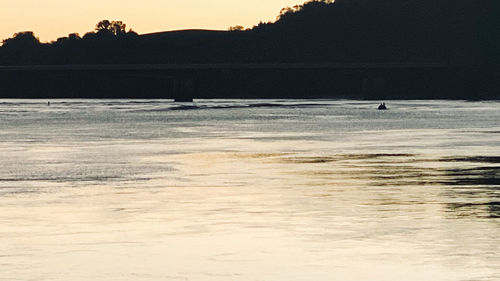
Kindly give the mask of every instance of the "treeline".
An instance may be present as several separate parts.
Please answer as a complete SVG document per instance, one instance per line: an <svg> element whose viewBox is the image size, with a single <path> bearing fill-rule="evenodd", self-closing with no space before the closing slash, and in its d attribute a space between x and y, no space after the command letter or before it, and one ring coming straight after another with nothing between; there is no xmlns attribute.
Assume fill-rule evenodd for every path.
<svg viewBox="0 0 500 281"><path fill-rule="evenodd" d="M247 30L240 26L234 26L228 31L213 31L195 30L139 35L131 30L127 31L124 23L117 21L103 21L97 24L96 30L81 36L73 34L50 43L41 43L32 32L21 32L4 41L0 51L0 64L98 64L121 63L189 63L286 62L436 62L462 66L498 66L500 59L500 0L337 0L309 1L302 5L283 9L275 22L261 23Z"/></svg>
<svg viewBox="0 0 500 281"><path fill-rule="evenodd" d="M3 45L0 49L0 63L8 65L13 64L87 64L109 62L114 62L118 63L120 59L136 48L140 36L132 30L126 31L126 24L120 21L114 21L104 20L96 24L95 31L88 32L82 38L78 33L73 33L49 43L41 43L34 33L30 31L16 33L13 37L3 41Z"/></svg>

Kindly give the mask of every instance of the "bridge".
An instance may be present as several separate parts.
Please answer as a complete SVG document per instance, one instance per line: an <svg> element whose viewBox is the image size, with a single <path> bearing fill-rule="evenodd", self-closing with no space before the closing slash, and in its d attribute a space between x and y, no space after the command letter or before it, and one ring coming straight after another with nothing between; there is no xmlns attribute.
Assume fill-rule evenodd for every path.
<svg viewBox="0 0 500 281"><path fill-rule="evenodd" d="M32 65L0 66L0 97L11 98L171 98L348 98L390 98L402 93L416 95L423 93L431 95L443 90L443 84L459 80L450 75L450 67L443 63L240 63L236 64L221 63L217 64L124 64L102 65Z"/></svg>
<svg viewBox="0 0 500 281"><path fill-rule="evenodd" d="M218 64L119 64L97 65L27 65L5 66L0 65L0 72L23 71L112 71L120 70L124 71L129 70L141 71L160 70L235 70L255 69L257 70L276 69L397 69L420 68L445 68L447 65L443 63L238 63L236 64L224 63Z"/></svg>

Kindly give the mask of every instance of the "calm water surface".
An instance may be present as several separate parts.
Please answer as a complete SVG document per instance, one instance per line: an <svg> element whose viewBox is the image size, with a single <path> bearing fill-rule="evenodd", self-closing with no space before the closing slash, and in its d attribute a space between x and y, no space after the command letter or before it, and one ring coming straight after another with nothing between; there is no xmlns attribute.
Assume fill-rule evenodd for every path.
<svg viewBox="0 0 500 281"><path fill-rule="evenodd" d="M500 102L426 101L388 101L389 111L377 111L374 102L281 100L265 101L198 100L195 104L174 104L168 101L90 100L52 100L50 108L45 100L0 100L0 280L74 281L93 280L257 280L283 281L313 280L500 280Z"/></svg>

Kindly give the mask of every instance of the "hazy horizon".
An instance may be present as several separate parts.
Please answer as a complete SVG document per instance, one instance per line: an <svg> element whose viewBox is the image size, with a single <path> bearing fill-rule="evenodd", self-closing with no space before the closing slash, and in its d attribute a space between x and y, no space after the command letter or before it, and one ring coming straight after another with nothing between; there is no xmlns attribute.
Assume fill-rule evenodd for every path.
<svg viewBox="0 0 500 281"><path fill-rule="evenodd" d="M127 28L131 28L140 34L183 29L203 29L226 30L231 26L238 25L250 27L262 21L266 22L275 20L281 8L303 3L303 0L265 0L243 1L217 0L208 2L197 0L187 2L178 0L168 1L155 0L135 1L124 1L112 0L101 2L96 0L80 1L47 0L42 2L33 0L19 0L6 2L0 12L0 18L4 19L0 27L0 40L10 38L15 32L32 31L39 37L42 42L48 42L75 32L81 35L93 30L97 22L104 19L115 20L120 20L127 24Z"/></svg>

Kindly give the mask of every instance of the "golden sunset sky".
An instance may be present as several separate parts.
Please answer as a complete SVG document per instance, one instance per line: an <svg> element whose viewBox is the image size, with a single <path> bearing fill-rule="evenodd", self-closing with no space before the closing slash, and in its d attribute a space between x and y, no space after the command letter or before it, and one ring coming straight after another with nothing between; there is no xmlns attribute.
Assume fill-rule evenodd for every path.
<svg viewBox="0 0 500 281"><path fill-rule="evenodd" d="M161 31L197 28L226 30L229 26L238 25L250 27L261 21L274 21L281 8L298 4L302 4L303 0L197 0L67 0L0 0L0 40L11 37L15 32L24 31L33 31L45 42L61 37L73 32L83 34L94 29L96 23L102 19L121 20L134 30L140 34Z"/></svg>

